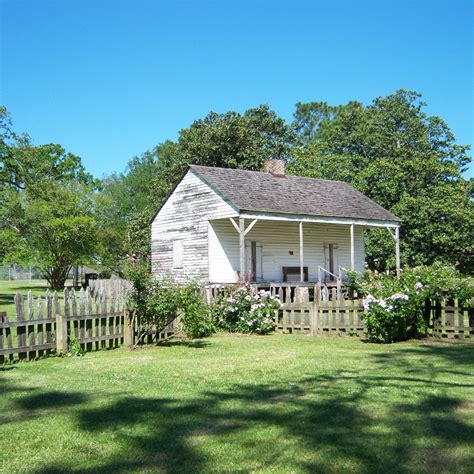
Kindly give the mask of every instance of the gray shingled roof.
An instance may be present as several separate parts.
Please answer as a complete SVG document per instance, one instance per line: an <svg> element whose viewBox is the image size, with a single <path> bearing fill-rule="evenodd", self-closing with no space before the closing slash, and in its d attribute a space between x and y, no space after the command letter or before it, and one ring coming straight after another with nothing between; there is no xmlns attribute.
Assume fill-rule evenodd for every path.
<svg viewBox="0 0 474 474"><path fill-rule="evenodd" d="M276 177L269 173L241 170L190 165L190 169L198 175L225 198L241 211L268 212L314 216L337 217L377 220L400 221L400 219L346 183L337 181L292 176Z"/></svg>

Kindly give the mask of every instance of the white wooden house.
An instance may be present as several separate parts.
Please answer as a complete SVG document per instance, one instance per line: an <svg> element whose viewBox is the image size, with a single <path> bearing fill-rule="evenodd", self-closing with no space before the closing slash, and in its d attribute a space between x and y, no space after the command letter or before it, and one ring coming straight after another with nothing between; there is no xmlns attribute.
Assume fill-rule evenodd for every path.
<svg viewBox="0 0 474 474"><path fill-rule="evenodd" d="M334 280L339 276L342 268L363 271L365 256L363 233L365 229L372 227L386 227L394 237L399 272L399 231L400 219L344 182L316 179L285 175L284 161L272 160L265 163L265 172L261 172L207 167L192 165L157 212L152 222L152 265L154 273L159 277L170 274L179 281L194 279L204 283L233 283L244 278L251 281L266 282Z"/></svg>

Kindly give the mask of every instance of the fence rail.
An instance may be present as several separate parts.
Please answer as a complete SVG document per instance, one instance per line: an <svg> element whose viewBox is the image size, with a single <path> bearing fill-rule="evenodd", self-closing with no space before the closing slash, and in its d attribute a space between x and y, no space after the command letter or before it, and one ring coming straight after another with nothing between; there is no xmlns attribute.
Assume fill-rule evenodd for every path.
<svg viewBox="0 0 474 474"><path fill-rule="evenodd" d="M58 294L46 292L44 297L33 298L30 290L26 299L19 292L15 297L16 321L9 321L7 313L0 313L0 364L6 361L13 361L16 355L20 360L32 360L49 353L54 350L62 354L68 350L68 342L74 337L79 344L87 351L106 347L115 347L123 343L124 329L125 305L123 299L119 297L108 298L99 292L94 298L88 290L81 290L77 293L73 290L64 289L64 301L60 304Z"/></svg>
<svg viewBox="0 0 474 474"><path fill-rule="evenodd" d="M455 340L474 339L474 307L460 306L459 302L456 298L451 305L446 299L442 299L432 302L430 310L430 316L428 329L430 336L451 340Z"/></svg>
<svg viewBox="0 0 474 474"><path fill-rule="evenodd" d="M17 360L33 360L49 354L54 351L60 354L66 353L74 340L86 352L95 350L118 347L121 345L132 346L137 342L138 326L132 320L126 308L125 300L120 292L96 290L94 296L89 289L78 291L65 289L63 302L59 301L58 293L47 292L44 297L33 298L31 290L26 298L18 292L15 296L16 320L10 321L6 312L0 312L0 365ZM150 331L150 340L153 335L154 340L172 336L176 325L172 321L162 333L156 334Z"/></svg>
<svg viewBox="0 0 474 474"><path fill-rule="evenodd" d="M290 333L306 333L316 336L324 336L337 335L341 336L348 335L362 336L364 333L363 318L362 320L363 310L362 301L358 299L345 299L337 297L337 288L331 289L331 298L328 300L320 298L321 287L316 288L316 294L313 301L303 301L295 302L294 300L284 301L281 308L277 314L275 326L277 330Z"/></svg>
<svg viewBox="0 0 474 474"><path fill-rule="evenodd" d="M275 321L276 330L291 333L307 333L315 336L330 335L356 335L360 337L364 335L365 331L362 300L357 298L348 298L337 285L331 286L326 282L314 283L259 283L250 285L255 290L264 289L269 290L272 296L277 296L282 303L282 307L277 314ZM458 300L450 301L442 299L428 302L427 310L428 336L435 338L455 341L462 340L474 341L474 307L461 306ZM207 302L211 303L221 295L228 296L235 290L236 285L213 284L205 287L204 292Z"/></svg>
<svg viewBox="0 0 474 474"><path fill-rule="evenodd" d="M26 299L19 292L15 297L16 320L9 321L7 312L0 312L0 364L17 360L33 360L55 351L65 354L73 338L86 351L117 347L123 344L133 346L138 337L139 327L137 320L132 320L126 310L122 291L96 289L94 296L89 289L77 291L64 289L64 302L59 301L58 294L47 292L44 297L33 298L30 290ZM292 291L291 286L274 288L273 294L279 295L283 305L275 317L275 329L289 333L306 333L315 336L345 335L364 336L364 326L362 301L358 299L345 299L334 287L325 298L323 285L316 285L311 300L305 291ZM455 341L466 340L474 341L474 307L461 307L458 300L450 301L443 299L427 305L428 336ZM144 342L150 342L170 337L176 330L176 320L158 333L150 329ZM217 295L217 289L206 290L210 303ZM232 289L219 289L226 294Z"/></svg>

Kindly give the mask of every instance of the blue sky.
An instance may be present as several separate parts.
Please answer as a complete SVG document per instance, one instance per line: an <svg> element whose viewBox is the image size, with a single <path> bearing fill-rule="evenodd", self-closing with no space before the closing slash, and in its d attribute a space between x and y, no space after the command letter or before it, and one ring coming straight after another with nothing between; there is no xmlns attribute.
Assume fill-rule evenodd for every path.
<svg viewBox="0 0 474 474"><path fill-rule="evenodd" d="M15 130L29 132L36 144L54 142L81 156L88 170L97 176L123 170L128 160L167 139L176 139L178 131L211 111L244 110L262 103L269 103L278 114L290 121L296 102L321 101L338 104L356 100L368 103L375 97L403 88L420 91L429 105L428 112L445 118L461 144L473 144L473 23L472 2L467 0L367 1L146 1L142 0L86 1L69 0L47 1L1 0L1 101L12 114ZM472 164L468 176L474 175Z"/></svg>

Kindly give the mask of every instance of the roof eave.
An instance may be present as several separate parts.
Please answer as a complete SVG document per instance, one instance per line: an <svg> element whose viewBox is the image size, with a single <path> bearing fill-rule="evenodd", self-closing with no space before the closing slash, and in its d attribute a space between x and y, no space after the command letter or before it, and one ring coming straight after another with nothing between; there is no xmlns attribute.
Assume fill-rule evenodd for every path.
<svg viewBox="0 0 474 474"><path fill-rule="evenodd" d="M399 227L401 223L401 220L397 218L393 219L370 219L361 217L341 216L311 215L313 214L298 214L279 212L265 211L261 211L245 209L241 209L239 215L250 218L262 218L266 217L268 220L291 221L303 221L319 223L331 223L344 225L344 224L348 225L352 224L370 227Z"/></svg>

